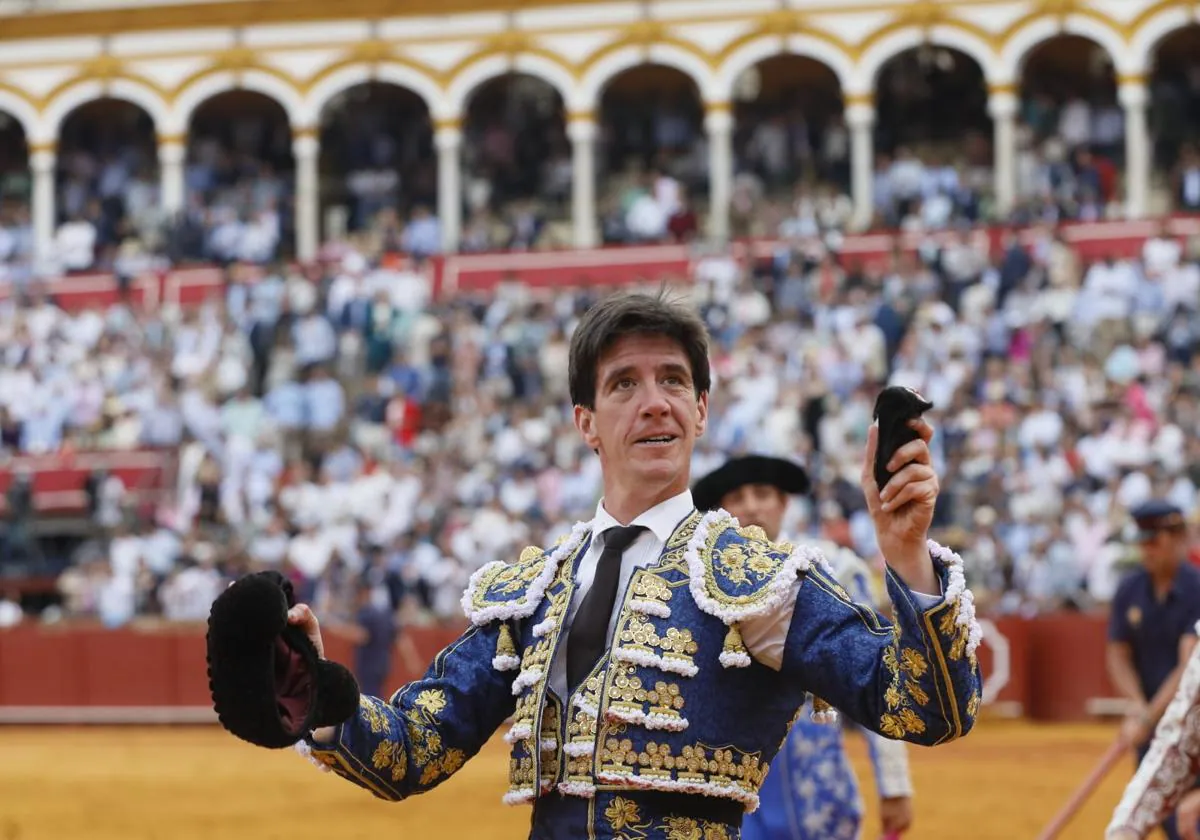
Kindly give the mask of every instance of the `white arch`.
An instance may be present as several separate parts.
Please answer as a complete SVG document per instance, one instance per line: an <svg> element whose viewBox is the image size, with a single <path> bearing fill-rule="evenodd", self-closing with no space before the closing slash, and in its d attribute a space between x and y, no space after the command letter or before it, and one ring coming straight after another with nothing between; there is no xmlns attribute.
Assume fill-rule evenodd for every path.
<svg viewBox="0 0 1200 840"><path fill-rule="evenodd" d="M579 85L579 101L571 109L583 111L594 110L599 104L603 89L620 73L647 63L659 64L680 70L695 82L699 90L702 101L725 101L715 77L706 63L693 53L670 44L653 44L646 46L631 46L619 49L603 57L589 69Z"/></svg>
<svg viewBox="0 0 1200 840"><path fill-rule="evenodd" d="M297 124L314 125L319 123L322 113L333 98L356 85L374 81L395 85L415 93L423 100L427 108L433 113L438 103L444 99L444 93L436 82L416 69L407 65L386 61L375 64L367 63L356 63L342 67L319 81L306 95Z"/></svg>
<svg viewBox="0 0 1200 840"><path fill-rule="evenodd" d="M977 36L954 26L936 25L926 29L915 27L907 27L889 34L873 45L861 56L854 72L852 84L847 85L846 93L852 95L870 94L875 90L879 71L886 62L908 50L928 43L958 50L973 59L980 67L986 81L992 81L997 75L997 64L996 55L988 44Z"/></svg>
<svg viewBox="0 0 1200 840"><path fill-rule="evenodd" d="M306 126L301 120L304 115L304 102L298 91L280 78L260 70L249 69L244 71L224 71L204 76L191 83L179 93L170 116L170 130L164 133L183 135L187 133L194 111L207 100L219 94L234 90L245 90L257 92L267 96L282 106L292 127Z"/></svg>
<svg viewBox="0 0 1200 840"><path fill-rule="evenodd" d="M728 56L717 71L716 83L725 98L732 99L734 85L742 73L764 60L781 55L799 55L819 61L833 72L843 90L853 81L854 65L846 54L829 43L813 36L800 33L794 33L787 38L785 45L781 45L779 36L765 35L748 42Z"/></svg>
<svg viewBox="0 0 1200 840"><path fill-rule="evenodd" d="M106 80L92 79L73 84L59 92L46 107L36 125L31 142L54 142L58 136L63 122L70 113L83 104L103 98L112 98L129 102L143 109L151 118L157 131L161 133L168 120L170 109L166 101L158 92L139 82L123 78Z"/></svg>
<svg viewBox="0 0 1200 840"><path fill-rule="evenodd" d="M1144 68L1144 72L1149 73L1154 65L1155 55L1161 44L1167 37L1188 26L1200 22L1200 6L1190 10L1177 6L1162 10L1144 22L1133 35L1129 48L1132 60Z"/></svg>
<svg viewBox="0 0 1200 840"><path fill-rule="evenodd" d="M16 119L23 129L27 145L36 141L34 135L38 122L38 116L37 111L32 104L22 97L10 91L0 88L0 110ZM48 141L54 138L44 138Z"/></svg>
<svg viewBox="0 0 1200 840"><path fill-rule="evenodd" d="M1082 15L1069 15L1064 18L1045 17L1032 21L1013 34L1004 45L1000 55L1000 69L1002 77L1009 80L1019 80L1022 76L1025 61L1037 46L1060 35L1076 35L1090 39L1106 50L1112 61L1117 75L1136 75L1142 73L1144 68L1139 57L1135 56L1118 33L1094 18Z"/></svg>
<svg viewBox="0 0 1200 840"><path fill-rule="evenodd" d="M456 118L465 113L469 98L478 87L491 79L513 72L528 74L548 83L558 91L566 108L571 110L573 101L577 99L575 82L568 70L561 65L543 56L530 53L519 53L512 55L494 54L467 66L449 84L442 106L446 113L435 115L441 117Z"/></svg>

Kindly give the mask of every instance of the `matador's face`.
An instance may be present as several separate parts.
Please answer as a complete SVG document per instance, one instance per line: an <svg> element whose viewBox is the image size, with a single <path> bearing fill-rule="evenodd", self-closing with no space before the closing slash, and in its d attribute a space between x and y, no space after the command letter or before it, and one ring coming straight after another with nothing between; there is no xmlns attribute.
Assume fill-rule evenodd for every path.
<svg viewBox="0 0 1200 840"><path fill-rule="evenodd" d="M666 336L629 335L621 338L602 356L597 367L596 392L593 409L576 407L576 424L589 447L598 452L604 472L606 491L666 498L687 489L694 442L703 433L707 417L708 393L696 395L690 364L682 346Z"/></svg>

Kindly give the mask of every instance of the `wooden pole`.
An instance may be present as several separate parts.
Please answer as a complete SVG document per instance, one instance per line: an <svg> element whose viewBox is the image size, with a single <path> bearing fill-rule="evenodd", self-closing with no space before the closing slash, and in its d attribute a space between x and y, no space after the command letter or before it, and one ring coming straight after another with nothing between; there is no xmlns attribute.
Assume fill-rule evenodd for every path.
<svg viewBox="0 0 1200 840"><path fill-rule="evenodd" d="M1128 747L1120 740L1116 740L1108 749L1087 777L1074 792L1071 797L1039 835L1037 840L1054 840L1075 816L1116 763L1127 754Z"/></svg>

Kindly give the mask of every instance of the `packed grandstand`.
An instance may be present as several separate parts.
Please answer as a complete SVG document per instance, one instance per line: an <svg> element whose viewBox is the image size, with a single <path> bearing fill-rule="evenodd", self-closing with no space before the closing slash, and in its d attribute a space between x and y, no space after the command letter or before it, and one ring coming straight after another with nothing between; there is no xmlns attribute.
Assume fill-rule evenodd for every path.
<svg viewBox="0 0 1200 840"><path fill-rule="evenodd" d="M364 577L413 621L455 620L465 579L481 564L554 539L595 510L599 465L573 430L567 390L567 341L582 310L614 286L665 288L691 299L710 326L715 377L710 428L697 450L696 476L734 452L771 452L802 460L815 478L813 493L789 512L788 533L822 535L880 563L857 479L874 396L885 382L913 386L935 402L935 455L944 490L936 535L962 552L977 598L998 613L1087 607L1107 601L1129 552L1122 538L1128 509L1155 494L1175 500L1200 527L1200 228L1186 215L1200 207L1198 25L1164 39L1151 74L1133 81L1101 46L1079 34L1058 35L1032 50L1018 85L995 85L963 51L926 45L902 51L882 68L871 121L830 70L807 56L772 56L738 77L735 102L718 109L680 69L651 64L626 71L609 86L595 113L580 118L546 80L509 72L485 83L452 131L414 92L372 81L333 97L318 128L290 128L285 108L254 89L219 93L195 107L186 137L166 137L140 104L103 94L62 114L52 146L0 110L0 438L7 519L0 565L0 620L96 618L113 627L148 617L200 621L228 579L250 568L286 568L324 615L352 609L355 582ZM1148 124L1149 195L1129 194L1127 129L1133 112ZM710 135L724 124L732 178L716 191ZM318 190L299 189L298 158L312 163L319 144ZM865 183L854 141L863 124L873 133ZM994 140L1011 142L1006 181L996 175ZM572 179L595 169L596 195L582 197ZM585 135L590 163L577 165Z"/></svg>

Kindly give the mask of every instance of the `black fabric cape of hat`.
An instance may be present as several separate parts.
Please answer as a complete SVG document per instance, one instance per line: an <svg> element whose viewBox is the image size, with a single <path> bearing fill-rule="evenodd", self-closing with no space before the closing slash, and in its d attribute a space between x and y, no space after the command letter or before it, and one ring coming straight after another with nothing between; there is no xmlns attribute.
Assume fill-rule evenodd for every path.
<svg viewBox="0 0 1200 840"><path fill-rule="evenodd" d="M692 491L694 505L700 510L716 510L725 495L747 484L765 484L775 487L789 495L802 495L808 491L810 484L806 470L795 462L781 458L758 455L750 455L732 459L695 483Z"/></svg>
<svg viewBox="0 0 1200 840"><path fill-rule="evenodd" d="M343 722L357 713L360 691L354 676L342 665L322 659L304 632L287 622L287 612L296 603L291 582L275 571L251 574L237 580L216 599L211 608L206 637L208 674L214 709L223 728L244 741L267 748L291 747L314 729Z"/></svg>

